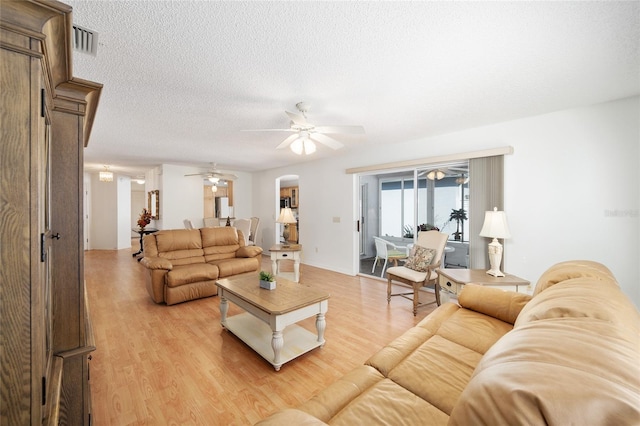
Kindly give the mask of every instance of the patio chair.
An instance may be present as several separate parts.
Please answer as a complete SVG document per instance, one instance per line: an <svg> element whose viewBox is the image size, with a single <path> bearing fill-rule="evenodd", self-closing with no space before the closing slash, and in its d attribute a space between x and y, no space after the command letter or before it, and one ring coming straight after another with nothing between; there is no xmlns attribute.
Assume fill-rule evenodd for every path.
<svg viewBox="0 0 640 426"><path fill-rule="evenodd" d="M374 273L378 260L384 260L384 262L380 276L383 277L389 260L393 261L397 267L397 260L406 258L408 254L406 247L396 245L379 237L374 237L373 236L376 248L376 255L371 273Z"/></svg>

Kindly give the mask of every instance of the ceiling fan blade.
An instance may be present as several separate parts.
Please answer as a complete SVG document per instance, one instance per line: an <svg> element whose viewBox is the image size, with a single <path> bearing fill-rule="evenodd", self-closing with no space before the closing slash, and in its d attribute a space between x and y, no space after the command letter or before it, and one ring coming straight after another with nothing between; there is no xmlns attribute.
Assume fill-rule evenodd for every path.
<svg viewBox="0 0 640 426"><path fill-rule="evenodd" d="M289 132L294 131L296 130L290 128L286 129L257 129L239 130L243 132L247 132L270 131L285 131Z"/></svg>
<svg viewBox="0 0 640 426"><path fill-rule="evenodd" d="M308 124L306 119L303 115L292 113L288 111L284 111L294 123L300 125L306 125Z"/></svg>
<svg viewBox="0 0 640 426"><path fill-rule="evenodd" d="M213 176L221 179L228 180L234 180L238 178L236 175L228 173L219 173L215 172L217 173L212 173Z"/></svg>
<svg viewBox="0 0 640 426"><path fill-rule="evenodd" d="M209 174L207 173L196 173L192 174L187 174L183 175L186 177L191 176L206 176Z"/></svg>
<svg viewBox="0 0 640 426"><path fill-rule="evenodd" d="M342 126L319 126L315 127L316 131L321 133L338 134L364 134L365 132L363 126L356 125Z"/></svg>
<svg viewBox="0 0 640 426"><path fill-rule="evenodd" d="M310 135L310 139L325 145L335 150L342 148L344 145L340 142L332 138L320 133L313 133Z"/></svg>
<svg viewBox="0 0 640 426"><path fill-rule="evenodd" d="M288 137L275 148L277 149L281 149L286 147L292 143L295 139L299 137L298 133L291 135Z"/></svg>

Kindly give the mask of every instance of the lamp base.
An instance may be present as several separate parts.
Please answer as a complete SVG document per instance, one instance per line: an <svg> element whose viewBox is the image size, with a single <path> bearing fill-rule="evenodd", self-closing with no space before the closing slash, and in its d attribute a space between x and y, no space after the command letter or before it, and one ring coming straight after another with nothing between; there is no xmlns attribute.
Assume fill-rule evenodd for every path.
<svg viewBox="0 0 640 426"><path fill-rule="evenodd" d="M505 275L504 273L499 270L495 270L491 269L485 272L489 275L491 275L497 277L504 277Z"/></svg>
<svg viewBox="0 0 640 426"><path fill-rule="evenodd" d="M488 244L488 252L490 264L490 268L487 272L487 274L497 277L503 277L506 275L500 271L500 267L503 250L503 247L495 237L492 242Z"/></svg>

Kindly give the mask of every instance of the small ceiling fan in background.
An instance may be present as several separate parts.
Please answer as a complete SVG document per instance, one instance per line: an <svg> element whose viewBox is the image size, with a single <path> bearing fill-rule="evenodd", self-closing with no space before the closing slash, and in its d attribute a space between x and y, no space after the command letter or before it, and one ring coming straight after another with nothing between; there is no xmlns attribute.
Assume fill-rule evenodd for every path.
<svg viewBox="0 0 640 426"><path fill-rule="evenodd" d="M326 134L342 134L361 135L365 133L363 126L355 125L331 125L317 126L307 121L306 114L310 106L302 101L296 104L299 113L294 113L287 111L284 112L290 118L290 128L286 129L267 129L245 130L246 131L278 131L295 132L278 145L275 149L282 149L289 146L293 152L299 155L304 154L308 155L316 152L316 147L314 142L322 144L336 150L342 148L345 144Z"/></svg>
<svg viewBox="0 0 640 426"><path fill-rule="evenodd" d="M215 184L216 184L221 180L234 180L238 178L237 176L231 173L224 172L216 168L216 163L210 163L212 166L210 170L204 172L189 174L185 174L184 177L191 176L201 176L206 179Z"/></svg>

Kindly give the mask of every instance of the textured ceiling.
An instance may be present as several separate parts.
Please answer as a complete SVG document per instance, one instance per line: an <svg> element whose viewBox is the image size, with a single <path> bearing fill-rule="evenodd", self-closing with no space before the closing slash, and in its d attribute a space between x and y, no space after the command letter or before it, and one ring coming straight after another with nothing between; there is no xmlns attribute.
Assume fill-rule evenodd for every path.
<svg viewBox="0 0 640 426"><path fill-rule="evenodd" d="M640 2L323 2L89 1L65 1L73 7L73 23L99 32L97 57L74 52L74 75L105 84L85 160L87 168L99 168L104 164L131 176L162 163L204 166L213 161L222 169L255 171L387 144L533 115L640 94ZM307 119L317 125L364 125L366 136L340 137L346 147L337 151L321 146L312 157L299 157L287 149L274 149L290 133L280 132L240 132L244 129L287 128L290 122L283 111L296 112L295 104L301 100L311 105Z"/></svg>

